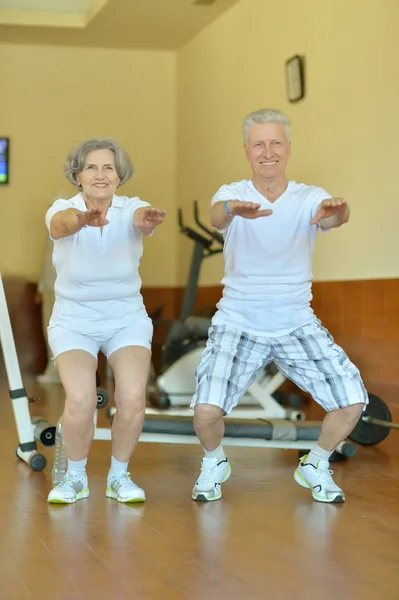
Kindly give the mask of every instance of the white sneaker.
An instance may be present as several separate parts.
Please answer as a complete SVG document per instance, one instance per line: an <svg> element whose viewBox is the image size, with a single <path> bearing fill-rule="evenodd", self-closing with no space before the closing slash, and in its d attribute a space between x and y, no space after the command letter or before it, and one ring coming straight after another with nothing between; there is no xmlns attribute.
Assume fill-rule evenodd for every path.
<svg viewBox="0 0 399 600"><path fill-rule="evenodd" d="M56 486L51 490L48 496L48 503L54 503L67 504L74 503L78 500L89 497L89 493L88 482L86 472L82 475L74 473L66 473L64 479Z"/></svg>
<svg viewBox="0 0 399 600"><path fill-rule="evenodd" d="M230 476L231 472L231 468L230 463L227 457L223 459L211 458L203 457L201 464L201 472L197 481L196 482L192 491L192 499L198 501L205 502L218 500L222 497L221 484L225 482Z"/></svg>
<svg viewBox="0 0 399 600"><path fill-rule="evenodd" d="M145 500L145 495L144 490L139 487L132 481L128 472L125 472L116 476L108 475L107 484L106 496L115 499L119 502L128 503L133 502L131 503L144 502Z"/></svg>
<svg viewBox="0 0 399 600"><path fill-rule="evenodd" d="M307 454L300 459L298 467L295 472L294 478L297 483L303 487L308 488L312 491L312 496L316 501L328 503L342 503L346 500L343 490L336 485L332 478L333 471L329 469L329 462L321 459L316 467L310 463L306 463Z"/></svg>

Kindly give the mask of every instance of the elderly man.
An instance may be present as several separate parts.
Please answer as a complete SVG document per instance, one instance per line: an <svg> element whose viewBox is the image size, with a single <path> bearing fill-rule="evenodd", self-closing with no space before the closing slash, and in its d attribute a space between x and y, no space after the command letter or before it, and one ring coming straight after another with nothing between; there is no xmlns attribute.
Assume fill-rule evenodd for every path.
<svg viewBox="0 0 399 600"><path fill-rule="evenodd" d="M205 453L199 477L193 488L192 499L199 501L212 501L221 498L221 485L230 476L231 468L222 446L224 431L223 417L235 407L259 371L273 361L284 375L313 397L326 411L319 440L310 453L301 459L294 475L295 482L310 490L314 499L323 502L345 502L344 492L334 483L328 461L334 450L352 431L368 401L368 396L358 370L313 313L311 306L312 255L317 231L327 232L348 222L349 206L345 199L331 197L324 189L289 180L286 175L286 168L291 152L289 119L278 110L265 109L250 114L244 119L243 132L246 157L252 169L252 178L222 186L211 201L211 224L224 234L225 275L223 279L224 291L209 332L209 338L197 371L197 384L192 403L194 410L194 427Z"/></svg>

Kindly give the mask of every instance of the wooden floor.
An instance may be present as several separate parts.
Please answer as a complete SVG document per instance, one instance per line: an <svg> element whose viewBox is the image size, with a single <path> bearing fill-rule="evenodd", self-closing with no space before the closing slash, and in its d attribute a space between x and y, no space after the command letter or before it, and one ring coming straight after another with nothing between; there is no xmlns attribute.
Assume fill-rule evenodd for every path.
<svg viewBox="0 0 399 600"><path fill-rule="evenodd" d="M110 458L110 442L94 442L89 459L90 498L71 506L47 505L46 498L51 486L52 448L44 452L50 461L45 471L36 474L14 456L17 437L7 386L4 381L1 388L0 419L0 447L3 458L0 497L0 599L5 600L139 600L263 600L267 598L278 600L376 600L380 595L386 600L399 599L399 432L395 432L379 447L360 449L357 456L344 463L334 464L336 482L346 490L346 505L334 506L316 503L292 478L297 462L297 453L293 451L231 448L229 452L234 472L224 489L223 501L199 505L191 500L191 489L199 469L200 448L196 446L140 444L131 463L132 477L147 491L146 505L122 505L105 498L105 480ZM35 381L24 381L30 395L40 395L41 402L31 406L31 415L41 414L54 424L62 409L62 392L58 386L39 387Z"/></svg>

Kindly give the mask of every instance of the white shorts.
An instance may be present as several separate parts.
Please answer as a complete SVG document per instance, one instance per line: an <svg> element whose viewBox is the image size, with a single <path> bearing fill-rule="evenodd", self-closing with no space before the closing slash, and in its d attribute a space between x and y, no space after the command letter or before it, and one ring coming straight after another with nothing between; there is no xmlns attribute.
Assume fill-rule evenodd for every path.
<svg viewBox="0 0 399 600"><path fill-rule="evenodd" d="M260 371L272 362L277 366L281 373L296 384L299 388L308 393L327 411L331 411L359 403L368 405L368 395L358 369L350 360L342 348L335 343L332 336L321 324L319 320L316 320L284 336L272 338L259 337L221 325L210 327L208 340L196 372L197 387L191 405L192 409L199 404L210 404L220 407L227 415L237 405Z"/></svg>
<svg viewBox="0 0 399 600"><path fill-rule="evenodd" d="M124 347L131 346L141 346L151 350L153 331L153 325L151 319L147 317L122 328L115 330L104 331L100 333L87 335L75 332L62 326L56 325L48 328L48 342L53 354L54 359L62 353L71 350L83 350L91 354L97 359L100 350L107 358L116 351Z"/></svg>

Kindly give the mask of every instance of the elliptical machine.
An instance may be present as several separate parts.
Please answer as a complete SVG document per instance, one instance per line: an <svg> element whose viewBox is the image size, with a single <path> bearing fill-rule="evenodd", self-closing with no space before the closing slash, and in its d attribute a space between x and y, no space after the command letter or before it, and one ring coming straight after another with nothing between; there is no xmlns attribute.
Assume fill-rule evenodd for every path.
<svg viewBox="0 0 399 600"><path fill-rule="evenodd" d="M193 315L196 300L202 260L223 252L224 237L216 230L211 230L200 221L198 203L194 201L194 220L200 232L184 224L182 210L178 208L178 220L180 231L194 243L187 283L179 319L172 323L162 348L162 359L158 375L148 382L148 399L151 406L146 409L146 414L158 414L167 412L170 416L191 416L192 412L189 406L195 390L195 372L205 346L211 321L210 317L202 317ZM301 420L305 419L303 413L286 407L298 407L301 401L299 394L285 394L278 389L286 379L272 363L262 370L241 401L240 406L231 416L243 419L256 419L260 418Z"/></svg>
<svg viewBox="0 0 399 600"><path fill-rule="evenodd" d="M182 306L178 320L173 322L166 336L162 349L162 354L159 375L165 376L174 364L183 357L197 350L201 351L206 341L211 320L206 317L193 316L196 300L201 267L204 260L223 252L224 237L219 233L207 231L207 237L184 224L182 210L178 208L178 221L180 232L194 242L187 282L185 289ZM198 205L195 201L194 206L194 217L197 224L199 224ZM175 386L170 381L168 376L164 386L173 388Z"/></svg>

